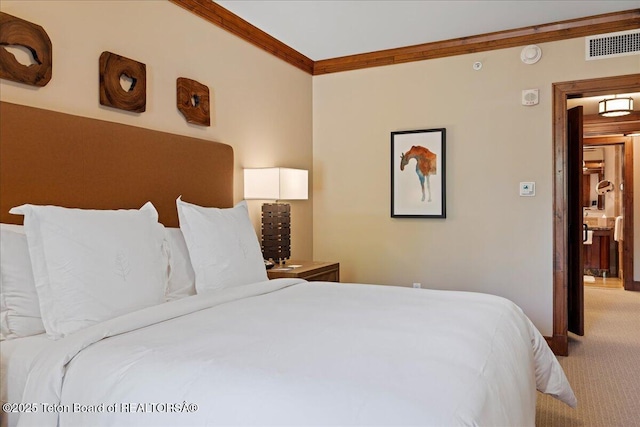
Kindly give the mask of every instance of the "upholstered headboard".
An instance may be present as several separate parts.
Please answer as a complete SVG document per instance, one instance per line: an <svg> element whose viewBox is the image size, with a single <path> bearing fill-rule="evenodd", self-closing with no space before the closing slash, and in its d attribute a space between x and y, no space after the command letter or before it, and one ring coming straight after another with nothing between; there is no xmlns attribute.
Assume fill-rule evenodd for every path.
<svg viewBox="0 0 640 427"><path fill-rule="evenodd" d="M21 224L22 217L7 213L11 207L26 203L100 209L138 208L150 200L158 210L160 220L165 226L178 227L178 222L175 201L180 194L185 201L205 206L228 207L233 206L233 149L225 144L35 108L0 102L0 222Z"/></svg>

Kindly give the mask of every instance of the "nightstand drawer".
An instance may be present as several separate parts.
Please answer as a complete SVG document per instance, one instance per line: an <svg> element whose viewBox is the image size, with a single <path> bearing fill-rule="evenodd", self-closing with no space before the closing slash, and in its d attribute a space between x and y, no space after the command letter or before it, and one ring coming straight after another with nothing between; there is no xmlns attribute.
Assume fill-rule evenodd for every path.
<svg viewBox="0 0 640 427"><path fill-rule="evenodd" d="M311 281L320 281L339 282L339 263L306 261L299 261L293 260L288 262L283 266L277 266L267 271L269 279L284 278L299 278ZM292 268L288 266L299 266Z"/></svg>
<svg viewBox="0 0 640 427"><path fill-rule="evenodd" d="M332 271L322 272L315 274L304 275L303 279L310 281L318 281L335 282L339 282L339 270L337 269Z"/></svg>

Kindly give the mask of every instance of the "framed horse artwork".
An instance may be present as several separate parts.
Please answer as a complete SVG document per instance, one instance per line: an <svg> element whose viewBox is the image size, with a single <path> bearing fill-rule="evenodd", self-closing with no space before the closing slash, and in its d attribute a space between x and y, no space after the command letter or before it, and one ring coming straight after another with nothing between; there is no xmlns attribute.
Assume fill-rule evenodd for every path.
<svg viewBox="0 0 640 427"><path fill-rule="evenodd" d="M432 129L399 131L391 132L391 217L420 218L446 218L445 166L446 128Z"/></svg>

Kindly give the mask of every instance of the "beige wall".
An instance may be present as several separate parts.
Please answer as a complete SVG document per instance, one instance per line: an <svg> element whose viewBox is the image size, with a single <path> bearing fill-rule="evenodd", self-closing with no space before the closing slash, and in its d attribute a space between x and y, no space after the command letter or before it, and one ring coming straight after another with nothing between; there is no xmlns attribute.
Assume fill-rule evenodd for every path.
<svg viewBox="0 0 640 427"><path fill-rule="evenodd" d="M227 143L234 147L236 168L235 181L235 200L242 200L242 167L279 166L312 169L312 79L309 75L167 1L4 1L0 3L2 11L42 26L48 33L53 45L53 78L46 87L38 88L2 80L0 84L0 99L10 102ZM98 59L102 51L109 51L145 63L147 68L147 109L143 114L135 114L100 106L98 99ZM197 80L209 87L212 100L210 128L188 124L176 108L176 77L185 77ZM293 257L310 258L312 253L312 200L293 202ZM251 212L255 226L259 221L260 201L249 201Z"/></svg>
<svg viewBox="0 0 640 427"><path fill-rule="evenodd" d="M527 66L520 61L520 48L516 48L318 76L313 81L314 237L314 259L340 261L342 281L409 286L414 282L421 282L423 287L486 292L510 298L524 309L542 333L549 336L552 332L552 83L640 72L638 56L584 62L584 40L580 38L540 45L543 51L541 62ZM390 219L390 131L435 128L447 128L447 219ZM530 88L540 89L540 104L532 107L521 106L521 90ZM536 197L518 197L520 181L536 181ZM472 64L476 61L484 62L481 71L473 71ZM405 173L414 173L412 165Z"/></svg>

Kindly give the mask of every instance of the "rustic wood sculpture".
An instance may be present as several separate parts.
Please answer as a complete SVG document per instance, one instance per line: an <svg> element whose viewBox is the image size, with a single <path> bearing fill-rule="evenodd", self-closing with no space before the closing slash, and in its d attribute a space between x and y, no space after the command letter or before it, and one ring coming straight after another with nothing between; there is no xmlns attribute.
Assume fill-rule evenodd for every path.
<svg viewBox="0 0 640 427"><path fill-rule="evenodd" d="M0 11L0 46L20 46L29 50L35 63L28 66L22 64L16 60L15 56L4 48L0 48L0 78L41 87L46 85L52 77L52 43L46 31L40 26Z"/></svg>
<svg viewBox="0 0 640 427"><path fill-rule="evenodd" d="M146 111L146 65L141 63L110 52L105 51L101 54L99 63L100 89L100 104L111 107L139 113ZM131 80L131 85L127 91L121 85L120 80L123 75Z"/></svg>
<svg viewBox="0 0 640 427"><path fill-rule="evenodd" d="M191 79L180 77L177 80L177 108L184 116L188 123L191 123L206 126L210 126L210 106L209 87Z"/></svg>

